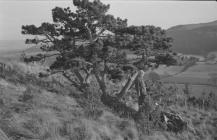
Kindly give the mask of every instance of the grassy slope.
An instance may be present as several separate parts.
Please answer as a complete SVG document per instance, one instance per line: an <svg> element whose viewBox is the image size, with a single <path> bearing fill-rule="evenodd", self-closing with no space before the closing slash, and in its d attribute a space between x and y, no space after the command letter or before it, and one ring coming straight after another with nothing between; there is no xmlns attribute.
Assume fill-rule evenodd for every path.
<svg viewBox="0 0 217 140"><path fill-rule="evenodd" d="M116 116L110 112L98 107L95 110L94 103L87 103L81 96L79 100L72 97L73 94L80 94L72 87L66 87L68 86L61 87L58 82L46 79L47 83L34 78L34 76L29 78L26 74L20 71L18 73L8 72L5 78L0 78L0 86L1 106L0 111L1 115L0 120L0 127L10 139L28 139L63 140L61 139L67 140L71 139L76 140L83 140L109 139L107 138L116 139L123 139L125 136L133 139L138 139L134 124L130 120L126 121ZM16 66L16 71L19 71ZM28 67L26 71L28 71Z"/></svg>
<svg viewBox="0 0 217 140"><path fill-rule="evenodd" d="M187 110L183 107L171 106L171 110L178 110L181 115L188 121L190 128L182 133L176 134L170 132L160 131L154 132L149 135L142 134L139 139L137 128L133 120L120 118L107 108L93 99L91 95L88 100L87 100L81 96L75 96L81 94L74 88L66 84L63 86L59 84L59 82L53 79L37 79L35 76L36 72L44 68L38 66L38 70L35 70L37 66L26 66L25 64L17 63L12 65L12 71L6 71L0 79L0 130L12 140L31 140L35 139L54 140L110 140L108 139L117 140L135 140L140 139L147 140L155 140L159 139L163 140L174 139L183 139L187 140L198 139L209 139L214 138L216 134L217 126L214 125L217 120L216 116L216 112L208 111L203 111L193 108ZM3 134L0 134L1 138L3 139ZM97 94L97 90L93 92Z"/></svg>

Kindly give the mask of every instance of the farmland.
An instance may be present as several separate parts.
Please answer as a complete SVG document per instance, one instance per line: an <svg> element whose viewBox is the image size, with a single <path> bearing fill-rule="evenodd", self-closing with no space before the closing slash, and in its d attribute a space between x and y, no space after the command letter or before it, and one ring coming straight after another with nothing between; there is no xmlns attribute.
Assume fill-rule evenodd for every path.
<svg viewBox="0 0 217 140"><path fill-rule="evenodd" d="M199 96L203 93L208 93L212 92L216 94L217 94L217 86L214 82L213 84L212 78L216 78L215 77L211 77L211 75L216 73L217 69L217 65L213 64L203 64L199 63L191 67L187 70L186 71L175 76L163 76L162 74L162 81L167 84L176 84L179 88L184 89L184 85L187 84L189 85L189 89L192 96ZM161 71L159 72L161 75L162 71L169 75L173 75L173 74L178 72L181 68L177 66L173 66L170 68L165 68L165 70L156 70L156 72ZM169 78L164 78L167 77Z"/></svg>

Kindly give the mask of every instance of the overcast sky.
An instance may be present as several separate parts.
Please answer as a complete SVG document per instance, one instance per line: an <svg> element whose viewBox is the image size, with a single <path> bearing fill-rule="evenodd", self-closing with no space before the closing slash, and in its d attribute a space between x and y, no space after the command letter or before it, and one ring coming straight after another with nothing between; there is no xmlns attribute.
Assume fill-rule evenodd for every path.
<svg viewBox="0 0 217 140"><path fill-rule="evenodd" d="M119 1L115 0L111 1L107 0L104 0L105 3L109 3L111 6L109 13L123 18L127 18L129 25L154 25L159 26L165 29L175 25L184 24L199 23L208 22L212 21L217 20L217 2L213 1L142 1L140 0L136 2L128 0L128 2ZM24 38L21 34L21 25L32 24L40 25L41 22L48 21L52 21L51 16L51 9L56 6L65 7L72 5L71 0L67 1L53 1L55 0L47 1L24 1L0 0L0 40L19 40Z"/></svg>

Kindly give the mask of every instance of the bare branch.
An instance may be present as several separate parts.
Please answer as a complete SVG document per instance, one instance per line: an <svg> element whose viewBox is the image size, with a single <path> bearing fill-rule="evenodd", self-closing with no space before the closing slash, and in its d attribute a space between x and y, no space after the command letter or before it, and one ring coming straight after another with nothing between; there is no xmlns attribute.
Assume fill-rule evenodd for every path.
<svg viewBox="0 0 217 140"><path fill-rule="evenodd" d="M52 42L56 39L47 33L45 34L44 34L47 39L51 42ZM52 39L53 39L53 40L52 41Z"/></svg>
<svg viewBox="0 0 217 140"><path fill-rule="evenodd" d="M83 90L80 84L79 84L75 81L70 78L71 77L67 75L66 72L63 72L63 76L74 86L82 92L83 92L84 88Z"/></svg>
<svg viewBox="0 0 217 140"><path fill-rule="evenodd" d="M129 77L127 82L123 88L122 88L120 92L117 96L118 98L122 98L126 93L134 82L137 77L138 73L137 71L136 73L135 73L131 76Z"/></svg>

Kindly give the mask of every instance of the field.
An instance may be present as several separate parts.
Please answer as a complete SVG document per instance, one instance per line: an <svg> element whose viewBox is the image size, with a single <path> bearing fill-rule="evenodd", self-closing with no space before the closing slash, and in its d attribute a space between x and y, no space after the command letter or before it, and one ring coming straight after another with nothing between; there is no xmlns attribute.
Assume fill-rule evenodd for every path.
<svg viewBox="0 0 217 140"><path fill-rule="evenodd" d="M162 81L167 84L176 84L179 88L183 89L185 84L188 84L189 86L190 93L195 96L199 96L203 93L208 93L212 92L216 94L217 94L217 85L213 80L216 78L214 77L217 72L217 65L215 64L197 63L197 64L191 67L184 72L181 73L174 76L169 76L172 75L173 75L179 72L182 68L181 66L173 66L162 68L157 69L156 72L160 74L162 77Z"/></svg>

